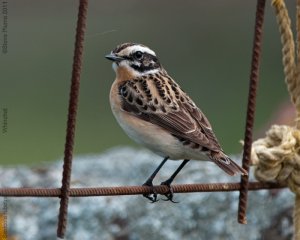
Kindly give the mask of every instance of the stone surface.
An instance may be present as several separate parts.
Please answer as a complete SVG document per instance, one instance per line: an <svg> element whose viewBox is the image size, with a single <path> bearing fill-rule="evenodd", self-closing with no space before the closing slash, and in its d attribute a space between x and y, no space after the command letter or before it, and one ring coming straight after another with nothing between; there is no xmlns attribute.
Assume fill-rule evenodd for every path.
<svg viewBox="0 0 300 240"><path fill-rule="evenodd" d="M95 239L134 240L145 239L150 240L203 239L246 240L267 239L290 239L292 231L291 222L291 210L293 203L293 194L286 190L280 190L272 193L264 190L249 193L248 219L248 225L241 225L237 223L238 192L176 194L174 199L181 203L176 204L162 201L152 204L146 199L141 196L100 197L70 198L66 239ZM115 148L100 155L78 156L73 160L72 187L90 187L136 185L142 184L159 163L161 159L148 151L129 148ZM8 224L9 234L17 239L38 239L48 240L56 238L57 218L59 206L59 198L8 198ZM0 168L0 187L60 187L62 167L62 159L56 163L31 167ZM174 183L192 183L225 182L239 181L239 176L235 177L228 176L212 163L191 161L182 171L176 179ZM167 179L180 163L176 161L168 161L155 180L156 184Z"/></svg>

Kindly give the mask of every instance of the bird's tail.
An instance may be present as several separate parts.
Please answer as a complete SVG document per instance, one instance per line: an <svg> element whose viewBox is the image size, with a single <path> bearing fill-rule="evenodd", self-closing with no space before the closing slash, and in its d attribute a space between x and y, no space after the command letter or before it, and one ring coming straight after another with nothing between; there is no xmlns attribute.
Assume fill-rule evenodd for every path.
<svg viewBox="0 0 300 240"><path fill-rule="evenodd" d="M221 152L215 152L211 154L211 160L215 163L223 170L228 174L232 176L238 174L244 175L248 175L247 171L241 167L227 156L227 155Z"/></svg>

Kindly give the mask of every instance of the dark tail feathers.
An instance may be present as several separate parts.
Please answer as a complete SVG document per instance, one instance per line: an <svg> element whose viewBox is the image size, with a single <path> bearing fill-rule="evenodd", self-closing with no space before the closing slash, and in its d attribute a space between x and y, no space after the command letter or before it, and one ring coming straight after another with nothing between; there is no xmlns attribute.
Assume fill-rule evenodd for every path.
<svg viewBox="0 0 300 240"><path fill-rule="evenodd" d="M211 156L212 161L215 163L223 170L228 174L232 176L237 175L235 174L248 175L247 171L241 167L227 156L227 155L221 152L216 153L215 151Z"/></svg>

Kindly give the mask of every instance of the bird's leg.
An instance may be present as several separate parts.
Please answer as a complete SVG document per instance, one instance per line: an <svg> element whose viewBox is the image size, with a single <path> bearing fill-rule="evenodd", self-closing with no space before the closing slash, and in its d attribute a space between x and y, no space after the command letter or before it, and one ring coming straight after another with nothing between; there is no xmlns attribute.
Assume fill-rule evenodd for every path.
<svg viewBox="0 0 300 240"><path fill-rule="evenodd" d="M168 201L170 201L174 203L178 203L174 201L173 198L174 195L173 190L171 186L171 184L176 176L189 161L188 159L185 159L176 170L171 176L170 178L165 181L161 183L161 185L165 185L169 187L169 192L166 194L164 195L168 198L167 199L163 199L163 200Z"/></svg>
<svg viewBox="0 0 300 240"><path fill-rule="evenodd" d="M169 157L168 156L163 159L163 160L160 164L151 175L146 181L143 185L144 186L154 187L153 186L153 180L159 171L166 162L167 161ZM157 198L157 194L153 188L153 193L151 194L143 194L143 196L150 200L153 203L158 201Z"/></svg>

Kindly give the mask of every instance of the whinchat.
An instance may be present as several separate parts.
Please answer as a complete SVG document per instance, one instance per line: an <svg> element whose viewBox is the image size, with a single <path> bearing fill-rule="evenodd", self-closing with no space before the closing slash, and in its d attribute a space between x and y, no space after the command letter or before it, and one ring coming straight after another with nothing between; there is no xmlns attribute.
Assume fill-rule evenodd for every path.
<svg viewBox="0 0 300 240"><path fill-rule="evenodd" d="M161 183L168 186L170 190L166 195L168 200L173 201L173 196L171 184L175 177L190 159L211 161L215 163L229 175L234 175L238 173L247 175L247 172L227 156L223 151L217 139L207 118L192 100L168 74L161 64L154 51L142 44L130 43L125 43L116 47L106 58L113 61L112 67L116 73L116 78L112 85L110 93L110 102L112 111L119 124L123 129L132 139L148 148L164 158L162 162L143 185L153 186L152 182L157 173L168 159L177 160L184 160L178 168L169 179ZM143 195L154 202L157 201L157 195L154 191L152 194Z"/></svg>

